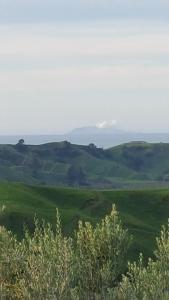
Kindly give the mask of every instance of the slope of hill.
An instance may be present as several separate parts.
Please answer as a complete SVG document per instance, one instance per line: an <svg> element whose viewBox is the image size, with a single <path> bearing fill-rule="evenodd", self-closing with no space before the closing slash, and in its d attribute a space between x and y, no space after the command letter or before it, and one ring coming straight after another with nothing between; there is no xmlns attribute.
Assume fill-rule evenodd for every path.
<svg viewBox="0 0 169 300"><path fill-rule="evenodd" d="M61 186L82 186L102 188L139 188L148 186L153 187L160 187L169 186L169 144L150 144L142 142L133 142L105 150L98 148L93 144L86 146L74 145L65 141L65 142L45 144L43 145L26 145L21 142L15 145L0 145L0 181L9 181L22 182L30 184L41 184Z"/></svg>
<svg viewBox="0 0 169 300"><path fill-rule="evenodd" d="M159 233L161 225L167 222L169 215L169 190L141 191L99 191L72 189L53 188L36 186L28 186L20 184L0 184L0 207L4 206L6 207L0 218L0 223L20 235L22 235L23 224L27 224L30 229L33 229L34 216L36 215L39 219L44 219L54 224L56 212L56 206L59 210L64 227L65 233L72 233L77 224L79 219L86 220L96 223L102 217L111 210L112 203L115 203L119 211L124 224L134 236L134 241L130 256L134 259L141 250L146 255L152 255L152 250L154 247L155 238Z"/></svg>

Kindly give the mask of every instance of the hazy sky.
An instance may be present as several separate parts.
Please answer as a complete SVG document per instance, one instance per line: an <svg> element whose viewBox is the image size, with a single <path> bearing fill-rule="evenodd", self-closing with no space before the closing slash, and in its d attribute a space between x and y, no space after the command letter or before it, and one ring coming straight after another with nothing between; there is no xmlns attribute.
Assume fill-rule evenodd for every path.
<svg viewBox="0 0 169 300"><path fill-rule="evenodd" d="M0 134L41 133L55 133L67 131L75 127L94 125L100 122L116 120L118 127L126 129L144 131L169 131L169 0L157 0L74 0L0 0Z"/></svg>

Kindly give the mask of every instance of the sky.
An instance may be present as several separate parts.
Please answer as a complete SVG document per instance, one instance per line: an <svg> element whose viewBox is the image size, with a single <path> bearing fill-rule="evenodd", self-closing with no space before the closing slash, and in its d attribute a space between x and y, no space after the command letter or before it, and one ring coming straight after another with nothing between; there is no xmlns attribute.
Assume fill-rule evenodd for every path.
<svg viewBox="0 0 169 300"><path fill-rule="evenodd" d="M0 134L53 134L66 132L76 127L90 126L102 124L114 124L118 127L126 130L150 132L169 132L169 0L157 0L73 0L0 0Z"/></svg>

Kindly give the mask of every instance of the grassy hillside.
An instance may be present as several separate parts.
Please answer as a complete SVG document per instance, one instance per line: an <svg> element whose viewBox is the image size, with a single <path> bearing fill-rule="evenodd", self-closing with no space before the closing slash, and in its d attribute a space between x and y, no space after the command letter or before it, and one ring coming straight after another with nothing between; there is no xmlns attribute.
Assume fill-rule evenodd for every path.
<svg viewBox="0 0 169 300"><path fill-rule="evenodd" d="M133 176L131 173L131 178L145 179L152 180L159 180L168 181L169 177L169 144L161 143L156 144L152 144L141 142L134 142L115 147L111 149L107 150L110 155L112 160L116 161L121 162L121 164L126 166L129 169L134 171Z"/></svg>
<svg viewBox="0 0 169 300"><path fill-rule="evenodd" d="M52 188L33 186L28 186L20 184L0 184L0 206L7 206L4 212L1 216L1 223L14 231L21 237L23 224L27 224L32 230L35 213L38 218L42 218L53 223L55 222L56 207L60 208L59 209L64 227L65 233L72 233L77 224L79 219L88 220L95 223L111 209L112 203L115 203L119 211L124 224L134 236L134 242L131 251L131 257L135 258L141 250L146 255L152 255L152 250L154 247L154 240L160 230L160 226L166 222L169 215L169 190L141 191L92 191L73 189Z"/></svg>
<svg viewBox="0 0 169 300"><path fill-rule="evenodd" d="M127 188L160 187L165 187L169 186L169 144L150 144L141 142L139 143L132 143L126 144L106 150L97 148L92 144L85 146L74 145L67 142L53 143L41 145L27 145L20 143L13 145L0 145L0 181L7 181L23 182L29 184L64 186L82 186L100 188Z"/></svg>

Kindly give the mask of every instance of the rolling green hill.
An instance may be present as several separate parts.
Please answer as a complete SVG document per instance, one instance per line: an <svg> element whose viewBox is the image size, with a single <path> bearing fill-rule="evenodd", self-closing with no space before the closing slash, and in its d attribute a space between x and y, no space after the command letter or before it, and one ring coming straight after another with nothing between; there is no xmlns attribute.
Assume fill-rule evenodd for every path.
<svg viewBox="0 0 169 300"><path fill-rule="evenodd" d="M169 216L169 190L161 190L119 191L102 191L86 190L72 189L54 188L35 186L30 186L19 184L4 183L0 185L0 206L6 207L0 218L1 223L16 233L20 236L22 235L23 224L26 224L32 231L35 213L39 219L44 219L54 224L56 212L56 206L59 210L64 227L65 233L70 234L77 225L79 219L87 220L95 223L111 210L112 204L115 203L119 211L124 224L134 236L134 242L131 251L131 257L135 259L141 250L147 256L152 255L152 251L154 247L155 239L159 232L162 224L166 223Z"/></svg>
<svg viewBox="0 0 169 300"><path fill-rule="evenodd" d="M66 141L59 143L53 143L41 145L26 145L21 142L15 145L0 145L0 181L4 181L23 182L29 184L64 186L82 186L100 188L126 188L159 187L164 187L169 186L169 144L150 144L142 142L134 142L122 145L106 150L96 147L92 143L88 146L73 145Z"/></svg>

